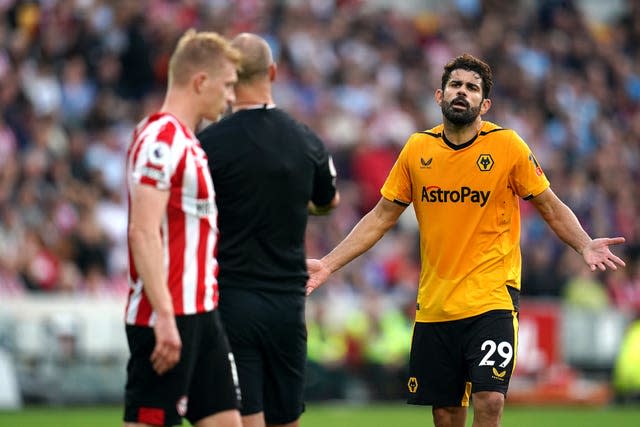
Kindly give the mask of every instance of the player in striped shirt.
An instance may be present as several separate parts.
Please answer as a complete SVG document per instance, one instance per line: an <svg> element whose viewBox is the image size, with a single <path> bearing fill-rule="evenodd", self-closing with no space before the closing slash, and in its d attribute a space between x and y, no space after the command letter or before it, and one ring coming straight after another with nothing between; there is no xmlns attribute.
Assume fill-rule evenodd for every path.
<svg viewBox="0 0 640 427"><path fill-rule="evenodd" d="M125 426L181 424L183 416L198 427L239 427L241 422L238 410L240 398L233 357L216 309L218 301L216 248L218 243L217 216L213 187L206 156L193 132L202 119L217 120L235 98L234 92L240 55L223 37L215 33L189 30L180 39L170 60L168 88L160 111L144 119L136 128L127 155L129 218L130 291L126 308L126 329L131 356L128 364L124 414Z"/></svg>
<svg viewBox="0 0 640 427"><path fill-rule="evenodd" d="M527 145L515 132L481 119L491 106L489 95L492 84L491 70L487 64L467 54L456 58L445 66L441 86L434 94L443 114L443 123L427 131L414 133L405 145L381 190L382 199L337 247L322 259L308 261L310 276L307 286L308 294L325 281L330 274L370 248L394 225L405 208L412 203L419 224L422 267L421 271L407 385L410 404L431 405L435 426L461 427L465 425L469 400L473 395L475 427L499 426L509 382L516 360L521 259L519 199L530 200L557 236L578 252L592 271L614 269L625 263L609 250L609 246L625 242L623 237L591 239L581 226L574 214L552 191L542 169Z"/></svg>

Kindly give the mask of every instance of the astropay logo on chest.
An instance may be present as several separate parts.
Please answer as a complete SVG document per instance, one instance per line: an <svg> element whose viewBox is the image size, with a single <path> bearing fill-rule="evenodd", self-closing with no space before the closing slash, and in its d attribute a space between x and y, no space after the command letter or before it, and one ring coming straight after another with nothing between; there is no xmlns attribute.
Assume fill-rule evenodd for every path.
<svg viewBox="0 0 640 427"><path fill-rule="evenodd" d="M422 186L422 192L421 201L431 203L472 203L479 204L480 207L484 207L488 201L491 191L474 190L469 187L464 186L458 189L451 190L432 185L433 186Z"/></svg>

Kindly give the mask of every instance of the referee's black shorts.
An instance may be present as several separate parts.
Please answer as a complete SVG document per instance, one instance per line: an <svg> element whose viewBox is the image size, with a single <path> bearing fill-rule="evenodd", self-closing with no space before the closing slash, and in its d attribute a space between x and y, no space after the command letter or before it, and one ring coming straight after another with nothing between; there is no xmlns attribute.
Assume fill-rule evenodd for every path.
<svg viewBox="0 0 640 427"><path fill-rule="evenodd" d="M443 407L468 406L471 394L480 391L496 391L506 395L516 360L518 321L517 311L495 310L474 317L453 321L428 323L416 322L413 335L410 359L409 376L407 383L409 404Z"/></svg>
<svg viewBox="0 0 640 427"><path fill-rule="evenodd" d="M180 425L183 417L187 418L192 424L205 417L227 410L239 408L239 390L233 357L221 323L219 314L217 310L211 312L175 317L182 342L182 349L179 363L169 371L159 376L153 369L150 358L155 345L155 338L153 328L127 325L126 330L131 355L127 367L127 381L125 391L125 406L124 421L162 426Z"/></svg>
<svg viewBox="0 0 640 427"><path fill-rule="evenodd" d="M303 398L306 363L306 349L307 335L305 323L305 296L301 294L221 287L220 302L220 313L235 357L242 394L241 415L249 415L263 412L267 424L285 424L297 420L305 410Z"/></svg>

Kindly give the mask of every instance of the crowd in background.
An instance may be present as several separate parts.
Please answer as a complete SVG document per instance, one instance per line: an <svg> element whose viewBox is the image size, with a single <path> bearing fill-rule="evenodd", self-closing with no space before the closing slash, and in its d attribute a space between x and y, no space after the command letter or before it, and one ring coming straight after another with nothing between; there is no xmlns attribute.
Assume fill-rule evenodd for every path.
<svg viewBox="0 0 640 427"><path fill-rule="evenodd" d="M627 1L619 15L607 20L587 19L577 1L543 0L537 1L459 0L441 3L440 8L409 14L355 0L272 1L262 0L49 0L34 1L0 0L0 298L33 292L122 298L127 291L125 152L134 124L158 107L166 84L168 57L179 35L187 28L214 30L231 37L244 30L259 33L271 43L279 69L274 91L276 105L291 112L322 136L336 163L342 205L328 217L310 219L306 251L313 258L329 251L380 198L379 190L401 147L412 132L431 128L441 122L441 114L433 99L445 62L466 51L486 60L494 70L493 106L485 119L516 130L531 146L557 193L575 212L591 236L625 236L628 243L617 252L627 260L628 268L606 276L589 272L576 254L559 241L527 202L522 203L523 296L557 298L595 308L614 306L640 317L640 184L640 1ZM419 271L418 234L409 208L399 224L373 249L336 274L309 301L310 354L325 366L363 359L400 365L406 352Z"/></svg>

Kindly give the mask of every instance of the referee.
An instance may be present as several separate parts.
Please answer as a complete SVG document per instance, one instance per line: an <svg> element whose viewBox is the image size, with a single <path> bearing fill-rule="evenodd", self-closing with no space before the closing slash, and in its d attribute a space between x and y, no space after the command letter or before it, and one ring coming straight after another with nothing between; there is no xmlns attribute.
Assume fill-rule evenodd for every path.
<svg viewBox="0 0 640 427"><path fill-rule="evenodd" d="M336 171L322 142L308 127L299 123L274 104L270 87L277 73L270 48L265 40L255 34L243 33L232 40L232 44L242 55L233 114L197 134L207 154L215 189L219 215L220 242L218 250L220 301L220 311L236 360L242 396L241 414L245 427L281 426L297 427L304 408L303 396L306 359L305 286L308 275L305 261L304 238L308 214L326 214L338 204L339 196L335 187Z"/></svg>

